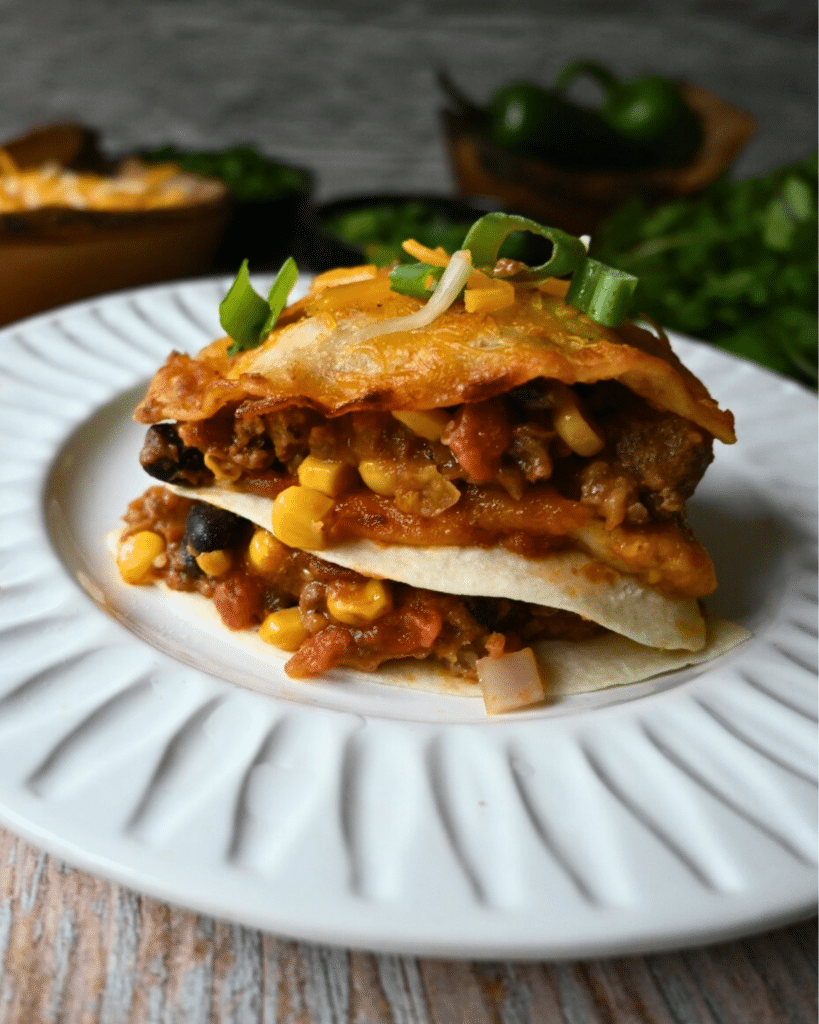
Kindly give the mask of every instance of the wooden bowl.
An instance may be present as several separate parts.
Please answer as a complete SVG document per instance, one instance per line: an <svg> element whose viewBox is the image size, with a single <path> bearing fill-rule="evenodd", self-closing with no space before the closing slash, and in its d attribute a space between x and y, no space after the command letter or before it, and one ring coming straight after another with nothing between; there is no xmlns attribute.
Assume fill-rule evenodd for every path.
<svg viewBox="0 0 819 1024"><path fill-rule="evenodd" d="M201 198L182 206L151 210L113 211L51 207L0 214L0 325L75 300L106 292L150 283L195 276L209 271L231 210L227 190L208 188ZM57 125L37 130L2 146L22 170L50 161L69 169L102 173L115 169L98 150L95 133L79 125Z"/></svg>
<svg viewBox="0 0 819 1024"><path fill-rule="evenodd" d="M756 129L756 123L750 115L696 86L684 84L682 88L687 101L700 119L703 131L703 142L694 160L685 167L611 173L567 171L536 158L517 155L501 147L467 117L446 109L441 114L445 140L459 195L472 200L488 197L496 199L506 208L576 234L591 233L620 203L637 196L651 203L698 193L727 168Z"/></svg>

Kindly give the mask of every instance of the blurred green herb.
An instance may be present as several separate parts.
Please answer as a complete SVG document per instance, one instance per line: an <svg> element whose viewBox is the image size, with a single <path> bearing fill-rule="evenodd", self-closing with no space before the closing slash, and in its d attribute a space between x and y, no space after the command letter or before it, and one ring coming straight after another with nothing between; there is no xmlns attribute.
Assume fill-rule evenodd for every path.
<svg viewBox="0 0 819 1024"><path fill-rule="evenodd" d="M335 214L324 222L325 229L336 238L363 250L367 260L377 266L385 266L397 260L403 264L415 261L401 247L401 243L409 237L430 248L441 246L450 254L460 248L473 220L461 222L454 220L424 201L411 200L401 203L364 206ZM516 232L507 239L501 250L501 256L513 259L523 259L526 254L526 241L523 232Z"/></svg>
<svg viewBox="0 0 819 1024"><path fill-rule="evenodd" d="M221 181L228 187L237 200L244 201L270 199L306 190L308 186L308 177L304 171L269 159L250 146L242 145L221 151L183 151L170 146L140 154L148 163L173 162L184 170Z"/></svg>
<svg viewBox="0 0 819 1024"><path fill-rule="evenodd" d="M602 225L591 247L594 257L640 278L631 305L632 312L644 312L667 327L692 335L816 387L817 379L817 159L816 154L765 176L741 181L718 180L696 199L677 200L649 210L639 199L623 205Z"/></svg>

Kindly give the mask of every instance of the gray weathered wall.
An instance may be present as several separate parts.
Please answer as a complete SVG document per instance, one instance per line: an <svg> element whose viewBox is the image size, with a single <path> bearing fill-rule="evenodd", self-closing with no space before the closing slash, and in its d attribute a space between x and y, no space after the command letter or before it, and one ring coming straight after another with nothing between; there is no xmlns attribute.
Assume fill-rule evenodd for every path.
<svg viewBox="0 0 819 1024"><path fill-rule="evenodd" d="M441 99L433 75L444 66L478 99L509 78L530 77L546 84L567 59L577 56L601 57L622 73L657 68L695 81L752 111L761 128L736 167L740 175L756 173L806 153L815 146L815 6L810 0L620 0L578 0L560 5L542 0L437 0L410 0L395 4L361 0L0 0L0 139L53 119L76 119L98 126L112 149L166 142L206 147L251 140L271 154L315 169L320 198L378 190L447 191L451 184L435 115Z"/></svg>

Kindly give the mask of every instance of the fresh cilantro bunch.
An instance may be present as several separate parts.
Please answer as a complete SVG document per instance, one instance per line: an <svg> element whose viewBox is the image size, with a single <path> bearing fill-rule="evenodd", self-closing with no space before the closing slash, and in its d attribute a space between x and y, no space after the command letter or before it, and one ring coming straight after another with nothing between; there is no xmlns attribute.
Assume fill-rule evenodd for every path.
<svg viewBox="0 0 819 1024"><path fill-rule="evenodd" d="M817 384L817 155L763 176L742 181L718 180L696 199L674 201L650 210L639 199L623 205L601 227L592 250L595 258L639 277L631 308L634 313L644 312L664 326L698 337L811 385Z"/></svg>

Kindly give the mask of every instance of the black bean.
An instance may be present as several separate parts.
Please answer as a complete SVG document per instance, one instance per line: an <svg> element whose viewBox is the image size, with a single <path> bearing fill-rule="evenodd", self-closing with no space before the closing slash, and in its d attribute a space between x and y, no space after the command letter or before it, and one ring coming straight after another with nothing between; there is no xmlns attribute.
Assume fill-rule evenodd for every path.
<svg viewBox="0 0 819 1024"><path fill-rule="evenodd" d="M196 553L208 552L232 547L240 543L250 526L247 520L228 511L211 505L197 502L188 514L184 542L188 549Z"/></svg>
<svg viewBox="0 0 819 1024"><path fill-rule="evenodd" d="M501 618L499 602L490 598L473 597L465 599L466 606L475 621L483 628L490 631L496 630Z"/></svg>
<svg viewBox="0 0 819 1024"><path fill-rule="evenodd" d="M203 453L197 449L183 445L175 426L170 423L160 423L150 427L147 432L140 455L140 463L149 475L164 482L176 482L196 485L207 482L213 475L205 467Z"/></svg>

